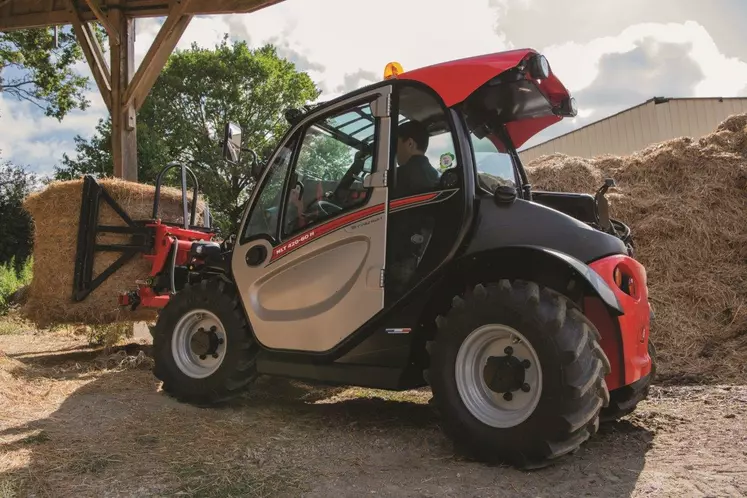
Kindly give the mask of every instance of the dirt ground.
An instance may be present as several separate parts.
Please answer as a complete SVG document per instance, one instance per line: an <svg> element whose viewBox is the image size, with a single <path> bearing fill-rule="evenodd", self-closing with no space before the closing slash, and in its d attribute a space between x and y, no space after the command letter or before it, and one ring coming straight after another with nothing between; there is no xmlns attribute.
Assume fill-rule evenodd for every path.
<svg viewBox="0 0 747 498"><path fill-rule="evenodd" d="M107 356L72 337L42 335L20 330L10 334L0 334L0 404L0 496L197 496L218 497L241 496L415 496L419 497L558 496L747 496L747 386L657 386L638 412L617 423L603 424L597 437L554 466L538 471L526 472L467 461L454 454L427 404L429 391L394 393L351 388L326 388L278 379L260 379L251 393L225 407L205 409L178 403L162 393L150 372L151 360L136 347Z"/></svg>

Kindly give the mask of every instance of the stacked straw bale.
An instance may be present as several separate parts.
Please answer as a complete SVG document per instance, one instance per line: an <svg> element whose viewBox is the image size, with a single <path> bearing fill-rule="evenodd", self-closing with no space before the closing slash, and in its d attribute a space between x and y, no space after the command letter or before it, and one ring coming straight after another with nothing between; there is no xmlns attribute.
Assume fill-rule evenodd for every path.
<svg viewBox="0 0 747 498"><path fill-rule="evenodd" d="M72 301L74 272L83 180L78 180L51 183L44 190L32 194L25 199L24 206L33 219L34 229L33 278L28 290L27 303L20 309L23 316L41 328L63 324L81 324L94 325L153 320L157 316L154 310L139 308L134 312L118 307L117 297L120 293L136 289L136 280L146 278L150 270L150 263L138 254L80 302ZM116 179L97 180L133 220L151 219L155 187ZM165 221L182 223L181 190L162 186L159 216ZM97 252L94 257L94 278L122 254L117 252ZM99 215L99 225L125 225L121 218L102 200ZM99 234L98 243L129 243L129 236L117 234ZM197 209L197 224L201 223L204 204L200 199Z"/></svg>
<svg viewBox="0 0 747 498"><path fill-rule="evenodd" d="M660 354L661 374L673 380L706 381L747 381L747 206L747 114L732 116L723 122L715 132L700 139L684 137L653 145L635 154L623 157L601 156L590 160L557 154L539 158L526 166L528 175L535 188L558 191L593 193L607 176L614 178L619 186L609 194L611 216L630 225L637 248L637 258L647 267L650 295L656 316L651 334Z"/></svg>

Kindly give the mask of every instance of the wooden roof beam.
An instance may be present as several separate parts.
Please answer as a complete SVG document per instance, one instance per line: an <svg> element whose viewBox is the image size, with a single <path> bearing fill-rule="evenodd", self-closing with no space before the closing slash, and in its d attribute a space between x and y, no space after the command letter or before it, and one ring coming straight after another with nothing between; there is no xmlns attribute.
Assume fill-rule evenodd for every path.
<svg viewBox="0 0 747 498"><path fill-rule="evenodd" d="M70 15L69 20L72 25L77 39L85 56L95 81L107 108L111 111L111 79L110 70L103 53L103 51L90 25L82 20L75 4L75 0L68 0L68 6Z"/></svg>
<svg viewBox="0 0 747 498"><path fill-rule="evenodd" d="M85 0L86 3L91 11L106 30L110 40L115 45L119 45L120 41L120 36L118 30L113 25L105 14L101 10L96 0Z"/></svg>
<svg viewBox="0 0 747 498"><path fill-rule="evenodd" d="M132 80L128 85L121 103L126 107L133 104L137 111L142 107L145 99L179 40L189 24L193 16L185 13L191 0L175 0L166 19L137 70Z"/></svg>
<svg viewBox="0 0 747 498"><path fill-rule="evenodd" d="M36 12L28 12L16 14L12 13L12 7L5 6L4 12L0 12L0 31L70 24L69 16L66 9L54 10L48 9ZM250 13L278 3L284 0L191 0L190 5L183 13L194 15L207 15L237 13ZM128 0L123 7L125 15L130 18L164 17L168 15L171 6L169 0ZM92 21L97 20L97 15L89 9L79 9L81 20L86 21Z"/></svg>

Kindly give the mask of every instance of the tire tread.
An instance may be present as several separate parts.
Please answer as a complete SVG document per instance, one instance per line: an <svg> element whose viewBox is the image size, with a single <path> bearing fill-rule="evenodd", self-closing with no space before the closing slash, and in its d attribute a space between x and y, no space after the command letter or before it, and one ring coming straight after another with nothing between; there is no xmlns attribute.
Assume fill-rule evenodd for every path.
<svg viewBox="0 0 747 498"><path fill-rule="evenodd" d="M495 283L478 284L462 296L454 296L451 308L443 312L436 320L436 337L425 346L431 359L423 375L431 385L437 411L442 415L442 425L444 430L461 450L483 461L508 461L521 468L536 468L551 464L554 460L576 450L597 431L600 410L608 404L609 394L604 378L605 372L609 370L609 362L598 343L599 333L591 322L563 295L532 282L502 279ZM558 412L550 415L553 420L554 436L517 448L502 442L501 437L472 433L467 429L476 421L465 420L450 403L458 403L461 408L461 400L449 400L445 398L450 391L444 386L443 366L436 360L445 352L445 338L462 330L472 330L485 322L497 306L512 316L534 316L556 344L562 373L563 392L551 394ZM483 425L487 434L497 430ZM473 416L463 407L463 412Z"/></svg>

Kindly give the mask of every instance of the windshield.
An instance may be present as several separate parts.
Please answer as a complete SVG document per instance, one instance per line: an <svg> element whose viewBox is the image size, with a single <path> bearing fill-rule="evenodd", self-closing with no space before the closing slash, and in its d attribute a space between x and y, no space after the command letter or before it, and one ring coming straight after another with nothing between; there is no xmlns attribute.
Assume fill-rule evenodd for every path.
<svg viewBox="0 0 747 498"><path fill-rule="evenodd" d="M491 193L493 193L498 186L504 185L516 187L516 176L513 161L510 154L499 151L495 144L488 138L477 138L473 133L469 133L475 155L479 185Z"/></svg>

